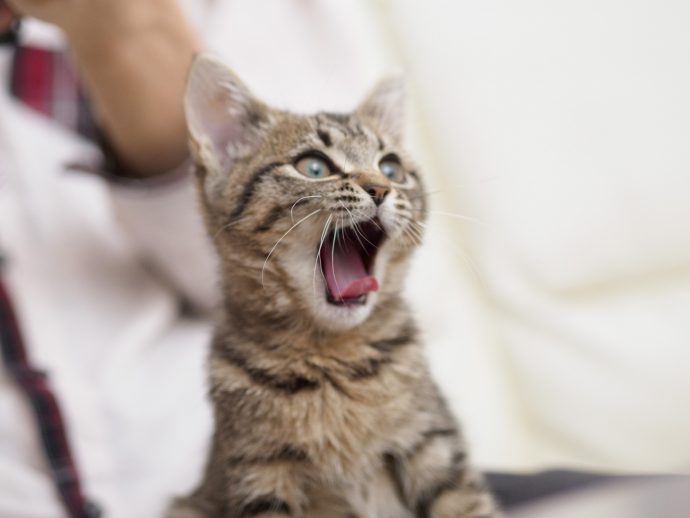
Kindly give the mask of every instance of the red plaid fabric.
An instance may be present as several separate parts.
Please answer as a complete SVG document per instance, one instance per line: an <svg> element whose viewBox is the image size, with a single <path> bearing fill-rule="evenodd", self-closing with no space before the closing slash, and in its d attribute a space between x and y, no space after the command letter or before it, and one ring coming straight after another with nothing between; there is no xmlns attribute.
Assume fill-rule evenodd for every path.
<svg viewBox="0 0 690 518"><path fill-rule="evenodd" d="M96 139L97 133L90 107L83 89L80 85L75 70L64 52L20 45L15 48L10 85L10 90L12 95L27 106L90 139Z"/></svg>

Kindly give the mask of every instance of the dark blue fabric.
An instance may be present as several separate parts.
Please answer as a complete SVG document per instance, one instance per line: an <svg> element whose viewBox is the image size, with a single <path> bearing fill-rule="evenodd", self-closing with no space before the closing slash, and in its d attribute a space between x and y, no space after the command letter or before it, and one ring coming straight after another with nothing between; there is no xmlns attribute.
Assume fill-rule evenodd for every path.
<svg viewBox="0 0 690 518"><path fill-rule="evenodd" d="M552 470L531 474L511 474L490 472L485 475L488 483L498 500L505 509L509 509L547 497L609 483L652 479L661 477L638 476L632 475L617 475L559 470Z"/></svg>

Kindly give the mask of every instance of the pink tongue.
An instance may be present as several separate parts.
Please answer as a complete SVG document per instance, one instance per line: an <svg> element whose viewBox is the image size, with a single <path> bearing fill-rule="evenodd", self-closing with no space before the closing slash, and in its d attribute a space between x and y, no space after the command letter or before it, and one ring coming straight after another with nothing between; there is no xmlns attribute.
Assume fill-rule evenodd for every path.
<svg viewBox="0 0 690 518"><path fill-rule="evenodd" d="M378 282L375 277L368 275L360 252L355 243L347 239L345 239L336 243L334 250L332 242L324 244L321 254L322 263L329 291L333 298L337 300L352 299L379 289Z"/></svg>

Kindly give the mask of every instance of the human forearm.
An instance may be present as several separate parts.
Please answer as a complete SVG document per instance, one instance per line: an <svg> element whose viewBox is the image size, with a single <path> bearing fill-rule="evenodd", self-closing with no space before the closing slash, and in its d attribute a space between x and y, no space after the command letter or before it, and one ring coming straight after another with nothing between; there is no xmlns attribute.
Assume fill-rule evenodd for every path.
<svg viewBox="0 0 690 518"><path fill-rule="evenodd" d="M187 70L198 45L196 36L187 24L175 0L52 0L45 2L30 0L14 0L20 9L57 24L65 31L71 46L75 59L95 106L97 116L121 162L131 174L149 176L166 171L183 161L187 153L182 97ZM62 9L49 10L44 4L51 4Z"/></svg>

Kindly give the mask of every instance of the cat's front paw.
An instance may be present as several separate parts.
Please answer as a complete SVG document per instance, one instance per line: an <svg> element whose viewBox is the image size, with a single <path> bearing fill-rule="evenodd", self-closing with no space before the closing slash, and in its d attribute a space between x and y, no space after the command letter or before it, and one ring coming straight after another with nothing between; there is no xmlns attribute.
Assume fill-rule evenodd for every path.
<svg viewBox="0 0 690 518"><path fill-rule="evenodd" d="M419 516L428 516L431 518L503 518L503 514L500 510L493 497L488 493L474 494L470 495L456 491L444 493L433 504L430 514L426 515L422 514Z"/></svg>

